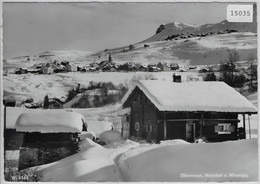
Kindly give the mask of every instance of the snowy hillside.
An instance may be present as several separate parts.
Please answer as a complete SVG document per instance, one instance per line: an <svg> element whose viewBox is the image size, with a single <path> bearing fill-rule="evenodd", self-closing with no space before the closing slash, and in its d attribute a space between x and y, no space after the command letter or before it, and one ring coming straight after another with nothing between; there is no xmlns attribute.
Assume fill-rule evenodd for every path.
<svg viewBox="0 0 260 184"><path fill-rule="evenodd" d="M30 97L31 97L37 102L42 101L47 94L50 98L66 96L70 89L76 87L77 84L81 84L82 87L88 87L90 81L101 82L111 82L117 85L121 83L128 83L135 76L145 76L151 73L143 72L104 72L82 73L74 73L71 72L67 73L61 73L50 75L40 75L30 74L22 75L10 74L7 76L3 76L3 89L5 98L15 98L18 105L23 101ZM160 80L172 80L172 72L170 71L168 72L152 73L152 75L156 78ZM190 72L181 73L185 82L188 77L197 77L198 73L192 71ZM180 72L175 72L176 74L180 74ZM201 75L199 78L202 79Z"/></svg>
<svg viewBox="0 0 260 184"><path fill-rule="evenodd" d="M182 39L167 41L156 41L145 43L141 43L133 44L134 48L129 50L129 48L125 47L113 49L109 49L108 51L102 51L91 55L87 57L87 60L100 61L108 59L108 54L111 53L113 60L113 62L118 63L133 62L145 64L154 64L160 62L160 61L168 63L177 63L180 65L184 65L188 64L195 65L200 65L217 64L224 61L228 58L229 51L233 49L237 49L240 55L240 60L247 60L249 55L251 54L256 57L257 55L257 38L255 33L245 32L239 33L221 34L206 36L208 37L194 37ZM145 47L144 44L149 45L149 47Z"/></svg>
<svg viewBox="0 0 260 184"><path fill-rule="evenodd" d="M53 163L40 166L37 169L40 177L40 181L55 182L59 181L62 182L119 182L188 182L236 182L257 181L258 175L257 152L257 139L235 141L231 141L220 143L194 144L188 144L184 141L179 140L157 145L141 144L128 140L121 141L112 143L105 148L93 142L89 139L85 139L81 144L81 151L74 155Z"/></svg>
<svg viewBox="0 0 260 184"><path fill-rule="evenodd" d="M102 61L107 60L110 52L114 63L121 64L128 62L132 62L145 64L145 65L158 63L160 61L168 63L177 63L180 65L194 64L199 65L216 64L226 60L231 49L237 49L240 55L240 60L247 60L249 55L257 56L257 38L255 33L249 32L238 32L240 33L235 33L211 35L206 37L193 37L168 41L155 41L146 43L139 43L133 44L133 49L129 49L129 46L119 48L109 49L97 52L73 51L60 51L46 52L38 55L32 56L18 57L13 59L7 60L3 63L4 70L9 70L10 72L14 72L15 68L26 67L30 67L35 64L46 63L57 60L58 62L67 61L78 66L85 66L95 62L99 63ZM143 46L146 44L148 47Z"/></svg>
<svg viewBox="0 0 260 184"><path fill-rule="evenodd" d="M17 57L10 59L5 59L3 65L4 65L4 69L7 69L11 71L12 72L14 72L15 68L25 67L29 67L28 68L38 64L45 63L52 61L52 62L56 60L59 61L68 61L75 64L78 63L85 62L88 55L93 54L89 51L67 50L60 51L62 50L58 51L50 51L38 54L39 55L27 56Z"/></svg>

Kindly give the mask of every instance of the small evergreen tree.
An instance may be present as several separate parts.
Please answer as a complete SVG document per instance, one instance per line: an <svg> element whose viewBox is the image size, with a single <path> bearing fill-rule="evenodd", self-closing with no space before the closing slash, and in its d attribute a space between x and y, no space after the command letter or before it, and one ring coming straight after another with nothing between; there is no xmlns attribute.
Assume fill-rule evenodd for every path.
<svg viewBox="0 0 260 184"><path fill-rule="evenodd" d="M131 44L130 46L129 44L129 50L135 49L133 48L135 47Z"/></svg>
<svg viewBox="0 0 260 184"><path fill-rule="evenodd" d="M73 99L76 95L77 94L75 90L74 89L70 89L72 90L69 90L67 98L66 102L67 100L67 102Z"/></svg>
<svg viewBox="0 0 260 184"><path fill-rule="evenodd" d="M80 93L80 85L79 83L76 89L76 92L77 94Z"/></svg>
<svg viewBox="0 0 260 184"><path fill-rule="evenodd" d="M110 51L109 53L108 62L112 62L112 59Z"/></svg>
<svg viewBox="0 0 260 184"><path fill-rule="evenodd" d="M100 100L100 96L98 95L94 95L94 98L93 103L94 107L98 107L102 105Z"/></svg>
<svg viewBox="0 0 260 184"><path fill-rule="evenodd" d="M43 107L44 109L48 109L49 105L49 98L47 94L44 98Z"/></svg>
<svg viewBox="0 0 260 184"><path fill-rule="evenodd" d="M236 62L239 61L239 54L236 49L233 51L229 51L228 59L229 57L229 59L227 63L225 63L221 64L220 71L220 81L223 81L232 87L241 87L244 85L245 81L245 76L242 76L242 74L238 74L236 68Z"/></svg>
<svg viewBox="0 0 260 184"><path fill-rule="evenodd" d="M248 59L248 61L250 64L249 71L250 69L249 73L250 79L250 86L252 89L253 85L253 81L256 80L257 80L257 65L253 65L254 60L254 56L252 55L250 55Z"/></svg>
<svg viewBox="0 0 260 184"><path fill-rule="evenodd" d="M212 73L207 73L205 79L204 77L204 81L216 81L217 80L216 76L214 72L210 72Z"/></svg>

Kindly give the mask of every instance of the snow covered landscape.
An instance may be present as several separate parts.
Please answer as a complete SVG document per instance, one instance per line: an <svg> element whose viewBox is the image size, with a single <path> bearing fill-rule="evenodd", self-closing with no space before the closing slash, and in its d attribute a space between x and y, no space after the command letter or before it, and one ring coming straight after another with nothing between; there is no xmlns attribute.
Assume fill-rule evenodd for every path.
<svg viewBox="0 0 260 184"><path fill-rule="evenodd" d="M39 174L42 176L40 181L66 181L75 182L79 181L96 182L177 182L181 181L190 182L212 182L216 181L221 182L234 182L257 181L258 175L257 169L258 165L255 161L257 158L257 139L220 143L202 144L190 144L181 140L165 141L158 145L141 144L128 140L118 141L105 146L105 148L93 142L89 139L84 139L81 144L81 152L56 162L38 167ZM251 150L246 152L243 150Z"/></svg>
<svg viewBox="0 0 260 184"><path fill-rule="evenodd" d="M43 2L37 7L24 5L22 13L28 29L21 31L21 39L25 33L28 42L20 41L18 46L11 46L14 41L10 37L15 17L11 16L13 3L4 13L8 17L4 35L5 40L2 78L3 84L3 101L1 118L4 126L4 155L4 175L6 181L55 182L255 182L259 181L258 134L258 47L255 14L253 23L241 23L229 22L220 16L215 19L202 13L201 8L212 11L210 6L203 3L198 7L188 2L191 11L189 17L184 17L175 7L170 11L165 13L159 4L143 4L138 8L134 2L122 13L123 4L75 3L51 6ZM193 11L198 14L197 25L186 24L180 21L189 21ZM50 23L49 30L53 30L45 40L37 40L46 28L46 23ZM226 4L214 3L214 7L222 13L226 11ZM26 12L35 11L38 16L28 19ZM141 16L145 17L140 28L135 23ZM154 30L145 32L146 37L138 37L147 28ZM163 13L155 17L157 8ZM40 30L32 37L27 34ZM170 12L177 12L175 19ZM115 21L108 24L108 17ZM100 16L100 22L92 21ZM119 32L127 32L121 38ZM128 22L129 17L135 17L132 21ZM50 14L44 12L49 8ZM163 5L164 9L171 8ZM76 14L68 13L73 10ZM13 56L18 53L22 55Z"/></svg>

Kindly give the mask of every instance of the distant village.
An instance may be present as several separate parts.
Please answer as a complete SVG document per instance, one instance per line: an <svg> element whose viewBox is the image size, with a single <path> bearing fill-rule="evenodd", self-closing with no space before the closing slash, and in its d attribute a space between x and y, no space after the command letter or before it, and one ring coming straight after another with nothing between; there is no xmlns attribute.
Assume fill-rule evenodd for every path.
<svg viewBox="0 0 260 184"><path fill-rule="evenodd" d="M105 60L98 63L99 62L93 62L86 66L78 66L69 62L70 61L61 61L61 62L56 60L46 63L36 64L31 67L24 67L18 68L15 72L15 74L25 74L29 73L44 74L48 74L67 72L114 72L118 71L133 72L139 71L156 72L164 71L177 70L183 72L184 72L191 69L195 69L198 67L190 65L184 67L180 67L177 63L173 63L169 64L165 62L159 62L155 64L151 64L147 65L147 66L141 63L132 62L128 62L123 64L117 64L112 61L112 58L110 52L109 55L108 60Z"/></svg>

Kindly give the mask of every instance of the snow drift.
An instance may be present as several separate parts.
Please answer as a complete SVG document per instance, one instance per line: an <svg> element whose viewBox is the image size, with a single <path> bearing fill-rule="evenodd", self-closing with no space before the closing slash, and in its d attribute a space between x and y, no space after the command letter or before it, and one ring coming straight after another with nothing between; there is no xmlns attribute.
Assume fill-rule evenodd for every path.
<svg viewBox="0 0 260 184"><path fill-rule="evenodd" d="M109 182L121 181L140 182L203 182L236 182L257 181L258 177L257 146L257 139L224 142L220 143L188 144L184 141L179 140L171 141L167 141L162 144L139 144L129 140L123 141L118 141L107 145L107 149L95 143L89 139L85 139L80 146L81 152L56 162L38 167L38 171L42 181L66 181L77 182L82 181L87 182L98 182L102 181Z"/></svg>
<svg viewBox="0 0 260 184"><path fill-rule="evenodd" d="M105 143L108 144L118 141L119 141L123 139L120 132L119 132L115 130L110 130L106 131L99 135L100 142L101 141Z"/></svg>
<svg viewBox="0 0 260 184"><path fill-rule="evenodd" d="M113 161L109 157L109 153L106 149L90 140L91 139L85 139L80 146L82 150L76 154L56 162L49 164L43 165L38 167L39 176L41 176L40 180L46 182L77 182L86 181L91 182L118 181L117 176L115 174L116 170Z"/></svg>
<svg viewBox="0 0 260 184"><path fill-rule="evenodd" d="M47 133L68 132L75 132L79 133L82 131L83 125L85 122L83 115L73 112L63 112L43 110L44 111L38 112L24 113L19 116L16 122L16 126L15 127L18 132L36 132Z"/></svg>
<svg viewBox="0 0 260 184"><path fill-rule="evenodd" d="M252 140L231 141L220 143L189 144L166 146L161 146L136 155L137 149L128 151L121 156L121 161L120 168L123 174L127 177L129 181L134 182L189 182L193 181L198 182L207 182L242 181L258 181L257 143L257 139L250 139Z"/></svg>

